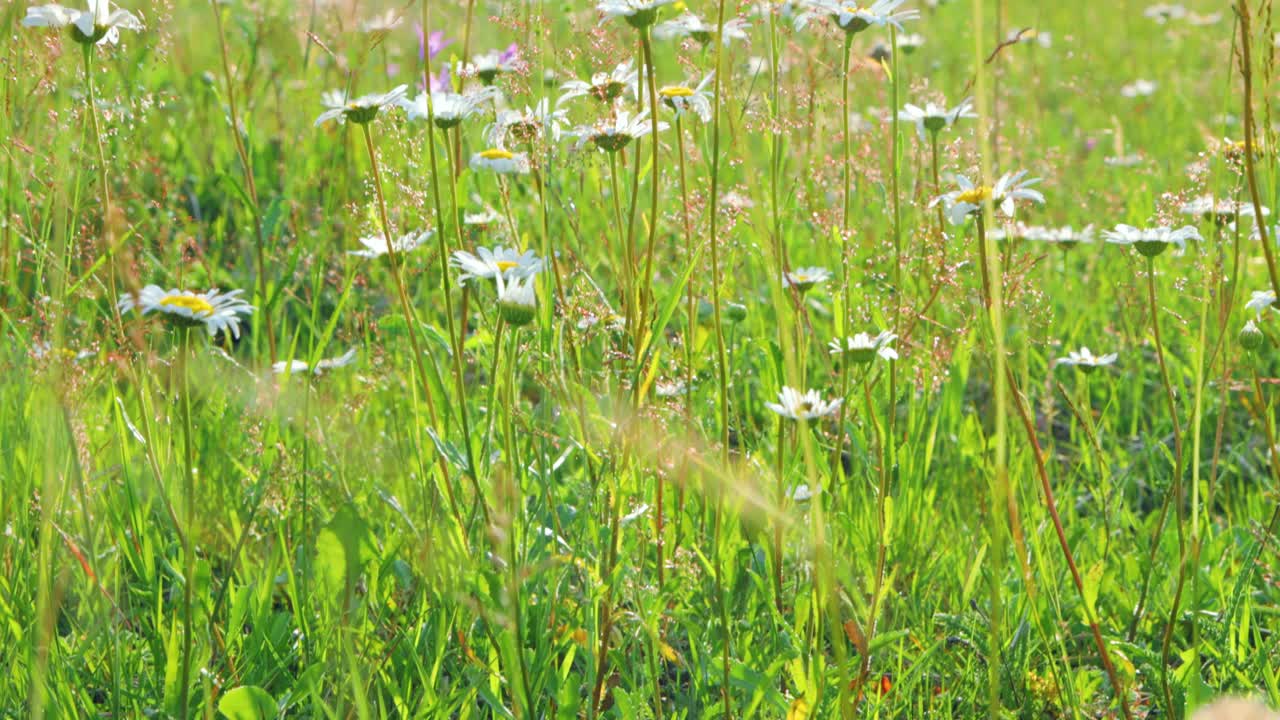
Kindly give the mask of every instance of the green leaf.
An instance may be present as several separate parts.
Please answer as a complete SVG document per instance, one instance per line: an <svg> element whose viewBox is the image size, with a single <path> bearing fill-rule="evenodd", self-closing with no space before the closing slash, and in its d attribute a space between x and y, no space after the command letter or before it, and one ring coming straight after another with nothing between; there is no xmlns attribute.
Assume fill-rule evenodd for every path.
<svg viewBox="0 0 1280 720"><path fill-rule="evenodd" d="M241 686L228 691L221 699L218 705L219 711L231 720L271 720L277 716L277 706L271 695L261 688L256 686Z"/></svg>

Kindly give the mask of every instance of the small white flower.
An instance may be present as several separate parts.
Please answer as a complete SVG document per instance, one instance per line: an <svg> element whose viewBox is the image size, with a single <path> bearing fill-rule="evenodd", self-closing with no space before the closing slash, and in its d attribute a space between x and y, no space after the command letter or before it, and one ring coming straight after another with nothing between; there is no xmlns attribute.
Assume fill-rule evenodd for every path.
<svg viewBox="0 0 1280 720"><path fill-rule="evenodd" d="M822 267L813 266L799 268L788 272L784 272L782 278L782 287L786 288L791 287L802 293L806 292L817 284L824 283L832 277L830 271Z"/></svg>
<svg viewBox="0 0 1280 720"><path fill-rule="evenodd" d="M1232 200L1224 198L1216 198L1211 195L1203 195L1184 202L1179 208L1180 214L1201 218L1224 226L1235 221L1239 217L1253 218L1255 214L1255 209L1252 203ZM1263 205L1262 211L1263 218L1269 216L1270 210Z"/></svg>
<svg viewBox="0 0 1280 720"><path fill-rule="evenodd" d="M536 315L537 301L535 289L535 276L529 275L524 277L518 277L498 288L498 307L500 315L508 324L518 327L525 325L532 321Z"/></svg>
<svg viewBox="0 0 1280 720"><path fill-rule="evenodd" d="M322 96L322 102L328 109L319 116L314 123L317 127L331 120L342 122L347 120L359 124L371 123L381 109L399 105L406 95L407 86L403 84L386 93L365 95L353 100L347 100L343 92L337 91L327 91Z"/></svg>
<svg viewBox="0 0 1280 720"><path fill-rule="evenodd" d="M1248 309L1254 310L1259 320L1264 311L1269 308L1275 308L1276 302L1276 296L1274 290L1266 290L1262 291L1252 291L1251 298L1244 306Z"/></svg>
<svg viewBox="0 0 1280 720"><path fill-rule="evenodd" d="M1187 10L1182 4L1173 4L1159 3L1147 7L1144 11L1143 15L1159 24L1164 24L1171 20L1181 19L1187 15Z"/></svg>
<svg viewBox="0 0 1280 720"><path fill-rule="evenodd" d="M467 93L442 92L422 93L412 100L404 99L399 103L411 120L426 120L430 116L432 122L440 129L450 129L483 110L485 104L494 100L499 94L496 88L487 87Z"/></svg>
<svg viewBox="0 0 1280 720"><path fill-rule="evenodd" d="M596 4L597 9L602 15L602 22L612 18L623 18L628 24L637 29L641 29L653 25L656 20L659 8L673 3L677 0L602 0Z"/></svg>
<svg viewBox="0 0 1280 720"><path fill-rule="evenodd" d="M550 142L558 142L568 121L566 111L562 109L552 110L548 99L543 97L534 108L527 106L522 110L505 109L499 112L494 123L486 129L486 138L492 145L501 146L508 140L515 143L530 143L540 139L545 139Z"/></svg>
<svg viewBox="0 0 1280 720"><path fill-rule="evenodd" d="M1092 354L1089 348L1082 346L1079 351L1070 351L1066 357L1056 359L1056 365L1063 365L1076 367L1087 373L1091 372L1097 368L1114 364L1119 357L1115 352L1101 356L1096 356Z"/></svg>
<svg viewBox="0 0 1280 720"><path fill-rule="evenodd" d="M948 218L952 224L962 224L968 216L981 212L983 202L989 198L996 211L1009 218L1014 217L1017 200L1028 200L1040 204L1044 204L1044 197L1039 191L1029 187L1039 182L1039 178L1024 180L1027 171L1021 171L1014 173L1006 173L999 178L993 187L977 186L965 176L957 175L955 180L960 189L936 198L929 204L931 208L943 202L947 209Z"/></svg>
<svg viewBox="0 0 1280 720"><path fill-rule="evenodd" d="M499 74L516 72L524 68L524 63L517 51L509 47L506 51L492 50L481 54L474 57L471 62L464 65L459 69L459 76L464 78L477 77L486 85L492 84Z"/></svg>
<svg viewBox="0 0 1280 720"><path fill-rule="evenodd" d="M1105 166L1116 168L1125 168L1139 166L1144 160L1142 155L1137 153L1116 156L1106 156L1103 161Z"/></svg>
<svg viewBox="0 0 1280 720"><path fill-rule="evenodd" d="M708 122L712 114L712 103L715 97L707 88L714 76L714 71L704 77L695 88L691 88L686 85L672 86L665 86L658 90L658 95L662 103L673 110L678 117L683 116L686 112L691 112L698 116L703 122Z"/></svg>
<svg viewBox="0 0 1280 720"><path fill-rule="evenodd" d="M401 24L403 17L395 10L389 10L383 14L363 21L360 25L362 31L368 33L381 33L388 32Z"/></svg>
<svg viewBox="0 0 1280 720"><path fill-rule="evenodd" d="M690 37L703 45L708 44L716 33L717 28L715 24L707 24L694 14L687 12L671 20L660 23L653 30L654 38L663 40ZM727 48L733 40L749 41L747 31L750 27L749 23L740 18L725 20L724 27L723 43Z"/></svg>
<svg viewBox="0 0 1280 720"><path fill-rule="evenodd" d="M206 292L181 291L176 289L165 290L157 285L148 285L135 295L128 294L119 299L118 306L121 313L137 309L143 316L154 311L185 327L204 327L210 336L214 336L221 330L228 330L235 339L239 337L239 315L250 315L255 308L239 297L241 289L222 293L216 288Z"/></svg>
<svg viewBox="0 0 1280 720"><path fill-rule="evenodd" d="M356 361L357 351L353 347L341 356L319 360L313 366L302 360L296 359L289 361L280 361L272 364L272 371L276 374L297 374L309 371L316 376L321 375L325 371L350 365Z"/></svg>
<svg viewBox="0 0 1280 720"><path fill-rule="evenodd" d="M515 153L500 147L495 147L478 152L472 155L469 165L472 170L486 169L501 174L527 174L530 170L530 163L527 153Z"/></svg>
<svg viewBox="0 0 1280 720"><path fill-rule="evenodd" d="M381 233L371 236L359 238L360 244L364 246L363 250L347 251L349 255L367 258L375 258L389 254L389 251L386 234ZM399 255L415 250L433 236L434 231L429 230L418 233L408 233L392 241L391 248Z"/></svg>
<svg viewBox="0 0 1280 720"><path fill-rule="evenodd" d="M1142 229L1120 223L1113 231L1103 231L1103 238L1109 243L1120 245L1132 245L1145 257L1154 257L1162 253L1171 245L1176 245L1180 250L1184 249L1187 240L1202 240L1199 230L1192 226L1185 226L1176 230L1166 226Z"/></svg>
<svg viewBox="0 0 1280 720"><path fill-rule="evenodd" d="M895 349L891 348L891 343L898 338L895 334L889 331L883 331L877 335L873 336L865 332L846 338L843 342L838 338L831 341L828 347L831 355L846 358L857 364L864 364L870 362L877 356L886 360L896 360L899 356Z"/></svg>
<svg viewBox="0 0 1280 720"><path fill-rule="evenodd" d="M589 96L601 102L609 103L622 96L626 90L637 82L638 74L631 60L629 60L618 65L608 73L600 72L592 75L590 81L574 80L564 83L560 88L563 94L557 101L557 106L577 97Z"/></svg>
<svg viewBox="0 0 1280 720"><path fill-rule="evenodd" d="M822 417L832 414L840 407L842 400L838 399L831 401L824 400L818 390L813 390L803 393L789 387L783 387L778 396L779 403L765 403L766 407L780 416L795 420L808 420Z"/></svg>
<svg viewBox="0 0 1280 720"><path fill-rule="evenodd" d="M909 55L913 53L925 44L925 39L921 34L904 34L898 38L898 47L904 54Z"/></svg>
<svg viewBox="0 0 1280 720"><path fill-rule="evenodd" d="M918 19L919 10L898 10L907 0L877 0L864 8L855 2L843 2L839 0L806 0L807 10L797 16L794 25L797 30L803 30L815 16L828 16L844 31L851 34L863 31L872 26L891 26L903 31L902 21Z"/></svg>
<svg viewBox="0 0 1280 720"><path fill-rule="evenodd" d="M451 260L452 265L462 271L459 277L459 282L465 284L467 280L474 278L488 279L495 278L501 287L504 280L523 278L540 272L544 263L532 250L521 253L503 246L498 246L492 249L480 247L475 254L465 251L455 251Z"/></svg>
<svg viewBox="0 0 1280 720"><path fill-rule="evenodd" d="M917 126L918 135L922 141L927 130L930 134L935 134L954 125L959 119L976 118L971 100L967 98L949 111L945 106L940 106L930 102L923 108L910 104L906 104L903 110L897 114L902 121L913 123Z"/></svg>
<svg viewBox="0 0 1280 720"><path fill-rule="evenodd" d="M112 3L107 0L88 0L86 10L69 8L56 4L29 7L22 23L26 27L73 28L73 37L78 43L113 44L118 42L120 29L139 31L145 29L140 19L131 12L121 9L112 10Z"/></svg>
<svg viewBox="0 0 1280 720"><path fill-rule="evenodd" d="M1156 83L1143 79L1138 79L1132 83L1122 86L1119 93L1124 97L1129 98L1145 97L1154 94L1157 88Z"/></svg>
<svg viewBox="0 0 1280 720"><path fill-rule="evenodd" d="M581 148L588 142L593 143L598 148L607 152L616 152L627 145L633 140L650 134L652 129L648 109L633 116L624 110L620 110L613 116L600 121L591 126L581 126L572 133L578 137L577 147ZM664 122L658 122L658 131L665 130L670 126Z"/></svg>
<svg viewBox="0 0 1280 720"><path fill-rule="evenodd" d="M1030 226L1020 223L1016 223L1011 226L992 228L989 236L994 240L1014 239L1041 243L1061 245L1070 247L1082 243L1092 243L1094 239L1094 229L1092 225L1086 227L1078 231L1074 230L1072 226L1050 227L1035 225Z"/></svg>

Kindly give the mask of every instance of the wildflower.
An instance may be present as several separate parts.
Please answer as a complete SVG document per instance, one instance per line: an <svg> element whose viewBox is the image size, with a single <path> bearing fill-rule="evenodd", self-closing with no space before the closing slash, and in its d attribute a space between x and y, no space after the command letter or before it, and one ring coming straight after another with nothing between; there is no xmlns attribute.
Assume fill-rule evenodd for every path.
<svg viewBox="0 0 1280 720"><path fill-rule="evenodd" d="M1136 153L1105 157L1103 161L1105 166L1116 168L1126 168L1138 166L1143 162L1143 155Z"/></svg>
<svg viewBox="0 0 1280 720"><path fill-rule="evenodd" d="M508 139L517 143L531 143L541 138L556 142L560 140L564 126L567 122L566 110L560 109L552 110L548 99L543 97L534 108L527 106L523 111L506 109L499 112L494 123L486 129L486 136L490 143L501 146Z"/></svg>
<svg viewBox="0 0 1280 720"><path fill-rule="evenodd" d="M961 224L969 215L981 213L983 201L990 199L994 208L1007 217L1013 217L1016 210L1016 200L1030 200L1043 205L1044 196L1038 191L1029 187L1039 182L1039 178L1024 180L1027 171L1020 171L1016 173L1006 173L999 178L994 186L977 186L965 176L957 175L956 181L960 189L936 198L930 203L930 207L934 207L940 202L946 203L948 218L952 224Z"/></svg>
<svg viewBox="0 0 1280 720"><path fill-rule="evenodd" d="M902 21L918 19L919 10L897 10L907 0L878 0L863 8L855 2L842 2L838 0L806 0L807 10L797 16L794 24L797 31L805 28L813 17L824 15L829 16L845 33L854 34L873 26L882 26L891 25L899 30L903 30Z"/></svg>
<svg viewBox="0 0 1280 720"><path fill-rule="evenodd" d="M810 390L802 394L798 391L789 387L783 387L778 396L779 403L765 403L766 407L782 417L797 420L808 420L822 417L832 414L840 407L842 400L826 401L817 390Z"/></svg>
<svg viewBox="0 0 1280 720"><path fill-rule="evenodd" d="M119 37L119 29L142 31L144 27L140 19L129 11L118 8L113 11L109 0L88 0L86 10L69 8L56 4L50 4L28 8L22 24L28 27L72 28L71 33L75 41L84 44L117 44Z"/></svg>
<svg viewBox="0 0 1280 720"><path fill-rule="evenodd" d="M990 237L997 240L1012 239L1041 243L1058 245L1069 248L1081 243L1092 243L1094 238L1094 230L1092 224L1076 232L1071 226L1055 227L1048 227L1036 225L1029 226L1016 222L1013 226L992 228Z"/></svg>
<svg viewBox="0 0 1280 720"><path fill-rule="evenodd" d="M342 355L332 358L322 359L310 366L306 361L297 359L277 362L272 365L272 371L276 374L295 374L309 371L314 375L321 375L324 371L347 366L353 364L356 360L357 353L356 349L352 348Z"/></svg>
<svg viewBox="0 0 1280 720"><path fill-rule="evenodd" d="M651 133L652 128L648 109L633 116L623 109L611 117L598 122L594 125L580 127L575 132L579 139L577 146L580 148L588 142L595 144L598 148L607 152L618 152L633 140ZM669 126L664 122L658 122L658 130L665 130Z"/></svg>
<svg viewBox="0 0 1280 720"><path fill-rule="evenodd" d="M417 35L419 46L419 60L425 60L428 54L433 59L445 48L454 43L454 41L446 38L443 31L433 31L429 35L425 33L423 27L419 24L415 23L415 34Z"/></svg>
<svg viewBox="0 0 1280 720"><path fill-rule="evenodd" d="M705 23L694 14L687 12L671 20L659 24L653 28L653 37L663 40L690 37L705 46L711 41L716 32L716 25ZM730 45L732 40L748 41L747 29L751 26L742 18L734 18L725 21L723 28L723 43L726 47Z"/></svg>
<svg viewBox="0 0 1280 720"><path fill-rule="evenodd" d="M360 244L364 246L363 250L347 251L349 255L367 258L376 258L388 254L392 248L398 256L415 250L426 242L435 233L431 229L420 233L408 233L392 241L389 249L386 233L359 238Z"/></svg>
<svg viewBox="0 0 1280 720"><path fill-rule="evenodd" d="M393 9L388 11L381 15L362 21L360 27L363 32L371 34L388 32L399 26L403 19L400 13Z"/></svg>
<svg viewBox="0 0 1280 720"><path fill-rule="evenodd" d="M1253 352L1261 348L1265 340L1265 336L1254 320L1252 319L1246 321L1239 334L1238 339L1240 344L1246 351Z"/></svg>
<svg viewBox="0 0 1280 720"><path fill-rule="evenodd" d="M499 314L506 323L516 327L526 325L534 319L536 312L536 306L537 302L534 281L534 277L530 275L513 281L499 287L498 294L498 304Z"/></svg>
<svg viewBox="0 0 1280 720"><path fill-rule="evenodd" d="M831 276L831 272L822 267L805 267L783 273L782 280L782 288L793 287L802 294L808 291L817 284L826 282Z"/></svg>
<svg viewBox="0 0 1280 720"><path fill-rule="evenodd" d="M638 30L652 26L656 21L659 9L664 6L676 2L676 0L602 0L596 4L597 9L603 16L602 22L609 19L621 17L632 27Z"/></svg>
<svg viewBox="0 0 1280 720"><path fill-rule="evenodd" d="M513 43L502 51L492 50L474 57L472 61L461 68L459 73L461 77L478 77L486 85L491 85L496 79L499 74L515 72L521 69L523 65L518 45Z"/></svg>
<svg viewBox="0 0 1280 720"><path fill-rule="evenodd" d="M1251 299L1245 304L1245 308L1254 310L1258 319L1261 319L1261 315L1266 309L1275 307L1276 303L1276 296L1274 290L1266 290L1264 291L1253 291L1251 294Z"/></svg>
<svg viewBox="0 0 1280 720"><path fill-rule="evenodd" d="M422 93L412 100L404 99L399 103L411 120L430 118L437 128L445 130L455 127L482 110L484 105L497 97L498 91L490 86L479 90L467 93L441 92Z"/></svg>
<svg viewBox="0 0 1280 720"><path fill-rule="evenodd" d="M1122 86L1120 90L1121 96L1128 98L1146 97L1152 95L1157 88L1156 83L1143 79L1138 79L1132 83Z"/></svg>
<svg viewBox="0 0 1280 720"><path fill-rule="evenodd" d="M830 355L844 357L856 364L865 364L870 362L877 356L886 360L898 360L898 353L889 345L898 337L890 331L884 331L874 336L864 332L847 338L843 341L837 338L831 341L829 345Z"/></svg>
<svg viewBox="0 0 1280 720"><path fill-rule="evenodd" d="M492 249L480 247L475 254L465 251L454 251L451 264L462 271L459 277L459 282L464 285L467 280L474 278L488 279L493 277L500 286L507 280L529 277L541 271L544 262L530 250L522 254L501 245Z"/></svg>
<svg viewBox="0 0 1280 720"><path fill-rule="evenodd" d="M594 73L589 81L573 80L563 84L560 89L564 93L557 101L557 106L577 97L590 96L601 102L608 103L622 96L626 89L637 82L638 75L631 60L618 65L610 72Z"/></svg>
<svg viewBox="0 0 1280 720"><path fill-rule="evenodd" d="M241 289L222 293L216 288L206 292L181 291L176 289L165 290L156 285L148 285L136 294L127 294L118 301L118 309L123 313L137 309L143 316L154 311L163 315L166 319L184 327L204 327L210 336L214 336L221 330L229 330L233 337L239 338L239 315L250 315L255 308L239 297Z"/></svg>
<svg viewBox="0 0 1280 720"><path fill-rule="evenodd" d="M502 175L513 174L527 174L531 168L527 153L516 153L500 147L494 147L472 154L469 165L472 170L488 169Z"/></svg>
<svg viewBox="0 0 1280 720"><path fill-rule="evenodd" d="M341 123L346 120L359 124L367 124L375 118L380 110L400 104L406 95L407 85L401 84L389 92L381 94L368 94L352 100L347 100L345 94L339 91L328 91L322 97L322 102L328 109L318 117L314 123L317 127L331 120L336 120Z"/></svg>
<svg viewBox="0 0 1280 720"><path fill-rule="evenodd" d="M898 48L906 55L910 55L925 44L925 38L919 34L912 33L903 35L898 38Z"/></svg>
<svg viewBox="0 0 1280 720"><path fill-rule="evenodd" d="M1120 223L1113 231L1103 231L1103 237L1107 242L1120 245L1132 245L1145 257L1152 258L1162 253L1171 245L1177 245L1180 250L1184 249L1186 241L1190 239L1202 240L1198 230L1192 226L1185 226L1177 230L1167 227L1141 229Z"/></svg>
<svg viewBox="0 0 1280 720"><path fill-rule="evenodd" d="M1178 209L1181 214L1202 218L1206 221L1211 221L1220 226L1225 226L1233 222L1240 217L1254 217L1255 209L1252 204L1223 198L1215 198L1211 195L1203 195L1183 203ZM1261 213L1265 217L1270 214L1270 210L1264 206Z"/></svg>
<svg viewBox="0 0 1280 720"><path fill-rule="evenodd" d="M658 90L658 94L663 104L672 109L679 118L687 112L694 112L704 123L711 119L713 94L706 89L714 77L714 71L705 76L695 88L691 88L686 85L674 86L665 86Z"/></svg>
<svg viewBox="0 0 1280 720"><path fill-rule="evenodd" d="M1091 373L1098 368L1114 364L1119 357L1115 352L1101 356L1096 356L1086 347L1082 346L1079 351L1070 351L1067 357L1056 359L1056 364L1076 367L1086 373Z"/></svg>
<svg viewBox="0 0 1280 720"><path fill-rule="evenodd" d="M976 118L971 100L967 98L948 111L945 106L940 106L930 102L923 108L908 103L898 114L900 121L914 123L917 127L918 136L923 140L927 130L930 134L935 135L942 130L949 128L962 118Z"/></svg>
<svg viewBox="0 0 1280 720"><path fill-rule="evenodd" d="M1173 4L1159 3L1147 7L1144 11L1143 15L1159 24L1164 24L1171 20L1175 20L1180 19L1186 16L1187 12L1186 8L1180 4Z"/></svg>
<svg viewBox="0 0 1280 720"><path fill-rule="evenodd" d="M655 393L658 397L665 398L679 397L687 393L688 388L685 382L680 380L660 380L655 383Z"/></svg>

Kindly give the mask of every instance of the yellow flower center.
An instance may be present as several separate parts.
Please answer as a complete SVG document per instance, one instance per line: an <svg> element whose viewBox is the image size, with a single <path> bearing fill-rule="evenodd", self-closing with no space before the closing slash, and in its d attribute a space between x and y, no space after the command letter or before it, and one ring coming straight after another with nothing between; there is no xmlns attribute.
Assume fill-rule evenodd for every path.
<svg viewBox="0 0 1280 720"><path fill-rule="evenodd" d="M992 193L992 188L985 186L981 186L964 191L958 194L956 198L957 202L967 203L976 205L991 197Z"/></svg>
<svg viewBox="0 0 1280 720"><path fill-rule="evenodd" d="M511 269L518 267L518 262L507 260L501 260L494 263L501 272L505 272Z"/></svg>
<svg viewBox="0 0 1280 720"><path fill-rule="evenodd" d="M843 12L851 15L856 14L861 11L860 10L859 6L855 4L851 5L847 4L843 7Z"/></svg>
<svg viewBox="0 0 1280 720"><path fill-rule="evenodd" d="M211 316L214 312L213 306L203 298L197 296L177 295L164 297L159 304L165 306L175 306L185 308L198 315L202 315Z"/></svg>
<svg viewBox="0 0 1280 720"><path fill-rule="evenodd" d="M493 148L482 151L479 155L488 160L508 160L514 157L513 153L504 149L498 148Z"/></svg>
<svg viewBox="0 0 1280 720"><path fill-rule="evenodd" d="M797 405L796 409L798 413L807 413L813 411L813 404L808 401L803 401Z"/></svg>
<svg viewBox="0 0 1280 720"><path fill-rule="evenodd" d="M793 279L794 283L799 284L807 283L810 279L808 275L802 274L794 274Z"/></svg>
<svg viewBox="0 0 1280 720"><path fill-rule="evenodd" d="M658 92L661 96L670 98L673 97L689 97L695 94L693 90L687 87L681 86L675 86L673 87L664 87Z"/></svg>

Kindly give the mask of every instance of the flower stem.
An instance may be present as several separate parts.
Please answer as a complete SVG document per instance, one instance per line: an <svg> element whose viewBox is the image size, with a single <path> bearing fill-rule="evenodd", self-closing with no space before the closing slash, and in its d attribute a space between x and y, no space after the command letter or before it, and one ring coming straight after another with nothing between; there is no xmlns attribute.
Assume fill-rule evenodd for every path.
<svg viewBox="0 0 1280 720"><path fill-rule="evenodd" d="M83 46L84 69L89 99L89 116L97 154L99 170L99 189L102 199L103 209L101 242L108 259L107 266L108 288L112 299L111 306L116 330L123 339L123 322L116 302L119 298L116 281L116 274L112 203L106 157L99 123L96 84L93 69L94 45L87 44ZM64 280L63 287L67 286Z"/></svg>
<svg viewBox="0 0 1280 720"><path fill-rule="evenodd" d="M182 717L191 717L190 708L191 659L193 644L193 586L195 579L194 525L195 521L195 455L194 451L189 378L189 364L192 360L191 341L192 329L188 328L182 334L180 370L181 394L181 407L183 427L184 472L183 487L185 516L183 590L183 638L179 705Z"/></svg>

